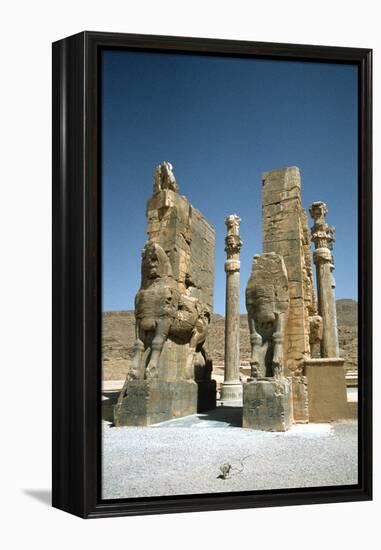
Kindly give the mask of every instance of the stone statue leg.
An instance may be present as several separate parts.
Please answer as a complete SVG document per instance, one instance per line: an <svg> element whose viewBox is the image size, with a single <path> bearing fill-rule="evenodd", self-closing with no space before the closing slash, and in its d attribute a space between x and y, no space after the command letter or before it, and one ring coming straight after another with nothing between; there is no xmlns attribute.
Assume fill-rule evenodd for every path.
<svg viewBox="0 0 381 550"><path fill-rule="evenodd" d="M212 361L209 356L204 347L204 342L201 348L201 353L205 363L204 370L205 368L205 378L207 379L211 379L212 369Z"/></svg>
<svg viewBox="0 0 381 550"><path fill-rule="evenodd" d="M273 375L275 378L279 378L282 376L283 362L283 348L285 325L285 314L276 314L277 317L276 322L276 329L273 335L274 348L272 364L273 370Z"/></svg>
<svg viewBox="0 0 381 550"><path fill-rule="evenodd" d="M119 405L121 405L126 394L129 382L133 380L144 379L144 374L143 355L145 347L144 344L144 334L139 328L138 323L136 323L136 338L134 348L134 354L131 367L127 374L123 387L119 395L117 403Z"/></svg>
<svg viewBox="0 0 381 550"><path fill-rule="evenodd" d="M261 347L262 343L262 338L256 330L254 318L248 313L248 320L250 333L251 351L251 357L250 361L251 369L251 375L253 378L257 378L259 374L260 361L259 358L259 351Z"/></svg>
<svg viewBox="0 0 381 550"><path fill-rule="evenodd" d="M146 378L158 378L158 363L163 346L168 337L169 332L171 323L171 318L160 318L156 324L156 328L155 335L152 341L151 348L151 355L146 371Z"/></svg>
<svg viewBox="0 0 381 550"><path fill-rule="evenodd" d="M191 339L189 345L189 351L186 363L185 370L185 378L188 379L194 380L195 376L194 367L194 361L197 347L200 342L200 335L196 328L192 333Z"/></svg>
<svg viewBox="0 0 381 550"><path fill-rule="evenodd" d="M144 373L143 356L145 349L144 341L146 336L144 331L141 330L137 321L136 323L136 338L134 346L134 355L132 360L132 364L131 368L128 373L127 377L127 381L140 379L144 379Z"/></svg>

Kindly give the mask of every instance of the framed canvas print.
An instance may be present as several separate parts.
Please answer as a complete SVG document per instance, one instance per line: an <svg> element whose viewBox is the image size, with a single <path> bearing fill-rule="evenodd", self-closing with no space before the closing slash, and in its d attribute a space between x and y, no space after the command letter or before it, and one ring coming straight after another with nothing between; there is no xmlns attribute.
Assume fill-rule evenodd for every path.
<svg viewBox="0 0 381 550"><path fill-rule="evenodd" d="M94 517L368 500L372 497L371 338L371 50L365 49L85 32L53 43L53 506L82 517Z"/></svg>

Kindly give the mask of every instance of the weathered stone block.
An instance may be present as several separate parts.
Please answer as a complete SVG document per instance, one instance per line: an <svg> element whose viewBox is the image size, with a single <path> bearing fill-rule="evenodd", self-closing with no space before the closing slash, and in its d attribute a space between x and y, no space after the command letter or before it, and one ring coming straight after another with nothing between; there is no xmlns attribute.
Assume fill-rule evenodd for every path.
<svg viewBox="0 0 381 550"><path fill-rule="evenodd" d="M291 425L293 421L291 382L287 379L270 379L259 379L243 384L243 427L265 431L286 431Z"/></svg>
<svg viewBox="0 0 381 550"><path fill-rule="evenodd" d="M341 419L352 418L353 414L347 402L347 398L344 363L344 359L334 358L313 358L305 361L305 371L308 382L309 418L311 422L329 422Z"/></svg>
<svg viewBox="0 0 381 550"><path fill-rule="evenodd" d="M165 421L174 418L197 413L197 400L198 388L196 382L192 381L182 381L170 382L162 380L136 380L128 383L124 398L114 407L114 426L145 426Z"/></svg>

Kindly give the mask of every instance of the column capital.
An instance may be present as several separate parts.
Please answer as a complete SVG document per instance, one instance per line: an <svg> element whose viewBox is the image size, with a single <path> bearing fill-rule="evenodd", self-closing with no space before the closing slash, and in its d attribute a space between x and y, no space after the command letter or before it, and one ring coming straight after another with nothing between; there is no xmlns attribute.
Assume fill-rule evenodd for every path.
<svg viewBox="0 0 381 550"><path fill-rule="evenodd" d="M311 240L314 242L316 250L326 248L324 249L332 250L334 239L335 228L328 225L325 221L325 217L328 212L327 205L321 201L317 201L312 204L309 210L310 214L314 221L314 225L311 229Z"/></svg>
<svg viewBox="0 0 381 550"><path fill-rule="evenodd" d="M227 254L228 258L229 258L234 255L238 255L243 244L241 238L237 235L228 234L225 239L225 250Z"/></svg>
<svg viewBox="0 0 381 550"><path fill-rule="evenodd" d="M239 227L241 220L236 214L232 214L225 218L225 224L227 227L227 234L225 240L225 250L227 254L228 259L234 258L238 259L239 254L243 243L239 235Z"/></svg>
<svg viewBox="0 0 381 550"><path fill-rule="evenodd" d="M231 233L238 234L239 232L239 226L241 222L241 218L239 218L239 216L235 214L230 214L232 215L228 215L225 219L225 224L227 227L228 234Z"/></svg>
<svg viewBox="0 0 381 550"><path fill-rule="evenodd" d="M320 224L324 224L325 222L325 217L328 212L328 210L327 206L324 202L320 201L315 201L317 202L313 202L309 210L311 216L314 220L314 222Z"/></svg>
<svg viewBox="0 0 381 550"><path fill-rule="evenodd" d="M236 259L228 259L225 263L225 272L235 272L240 271L240 261Z"/></svg>

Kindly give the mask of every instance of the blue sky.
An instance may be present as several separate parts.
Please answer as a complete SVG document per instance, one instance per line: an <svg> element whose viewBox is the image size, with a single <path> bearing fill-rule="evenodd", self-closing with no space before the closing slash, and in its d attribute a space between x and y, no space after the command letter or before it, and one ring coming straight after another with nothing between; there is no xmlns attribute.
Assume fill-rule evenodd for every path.
<svg viewBox="0 0 381 550"><path fill-rule="evenodd" d="M327 223L336 227L335 260L336 298L357 298L357 67L349 65L277 61L109 50L103 52L102 65L102 206L103 260L103 311L133 309L134 297L139 287L141 250L146 240L145 204L152 193L154 167L164 160L171 161L182 194L203 213L216 230L215 287L214 310L223 314L225 301L224 244L226 215L236 213L242 218L241 235L244 243L241 252L241 312L245 312L244 291L250 272L253 254L261 252L261 172L281 167L298 166L301 170L303 207L307 209L313 201L322 200L328 205Z"/></svg>

